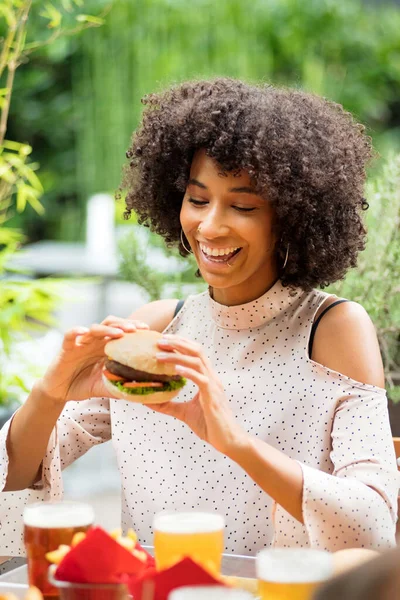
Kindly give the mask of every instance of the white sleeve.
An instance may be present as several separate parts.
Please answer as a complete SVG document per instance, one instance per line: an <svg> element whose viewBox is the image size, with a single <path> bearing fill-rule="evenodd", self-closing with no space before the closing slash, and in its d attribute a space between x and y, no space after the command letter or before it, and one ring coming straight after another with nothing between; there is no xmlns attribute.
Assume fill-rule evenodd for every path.
<svg viewBox="0 0 400 600"><path fill-rule="evenodd" d="M336 408L331 435L332 443L331 460L334 466L333 473L328 473L299 461L303 474L303 495L302 506L305 535L304 541L311 547L334 551L345 548L362 547L380 550L395 546L395 531L397 516L397 500L400 481L396 463L387 409L387 400L384 391L377 388L377 392L354 389L354 393L341 399ZM283 530L282 507L277 506L274 512L275 536L274 543L278 545L288 543L289 533ZM297 522L292 524L296 529L302 526Z"/></svg>
<svg viewBox="0 0 400 600"><path fill-rule="evenodd" d="M61 471L95 445L109 440L111 436L111 429L109 409L109 399L95 398L81 402L69 402L63 411L50 437L46 452L41 467L41 477L31 488L21 491L0 493L0 555L7 555L17 556L24 555L22 516L25 505L32 502L62 499L63 487ZM13 416L3 427L0 432L0 490L4 489L8 471L7 437Z"/></svg>
<svg viewBox="0 0 400 600"><path fill-rule="evenodd" d="M334 467L333 474L328 474L301 463L304 478L303 495L303 516L311 547L332 550L349 547L364 547L380 550L395 546L395 528L397 517L397 501L399 486L399 478L388 416L386 395L382 392L359 393L355 393L343 399L337 406L332 431L332 448L331 457Z"/></svg>

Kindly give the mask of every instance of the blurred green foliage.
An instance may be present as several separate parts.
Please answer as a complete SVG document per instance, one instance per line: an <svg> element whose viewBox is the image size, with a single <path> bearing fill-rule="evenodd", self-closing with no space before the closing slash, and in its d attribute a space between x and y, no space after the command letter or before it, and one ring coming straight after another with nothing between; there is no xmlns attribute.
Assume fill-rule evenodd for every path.
<svg viewBox="0 0 400 600"><path fill-rule="evenodd" d="M118 185L125 152L133 129L137 126L141 111L140 99L144 94L187 78L224 75L298 86L318 93L340 102L368 127L376 145L382 153L393 147L400 149L400 12L399 6L366 4L358 0L268 0L218 0L197 0L191 4L181 0L114 0L111 11L106 17L104 26L72 39L62 38L41 50L25 69L20 70L16 83L16 96L11 117L12 137L31 143L35 149L33 159L41 163L41 177L45 190L43 201L47 208L45 221L27 211L25 226L30 239L46 238L76 239L82 237L86 197L92 193L114 190ZM87 12L99 12L107 3L103 0L93 0L87 3ZM43 27L35 20L31 25L43 35Z"/></svg>
<svg viewBox="0 0 400 600"><path fill-rule="evenodd" d="M368 241L366 250L359 255L357 268L350 271L344 280L335 284L328 291L362 304L369 314L376 328L384 362L388 394L394 400L400 400L400 385L395 385L400 383L399 375L400 369L400 193L400 154L389 157L384 166L382 172L368 182L366 194L370 207L366 214L366 224L368 231Z"/></svg>
<svg viewBox="0 0 400 600"><path fill-rule="evenodd" d="M60 300L64 289L59 282L49 279L34 280L10 267L10 261L20 250L24 237L20 230L10 226L11 216L16 207L17 214L22 215L27 207L32 209L35 214L42 216L44 211L40 199L44 189L36 173L39 164L30 161L32 148L29 144L12 140L8 126L10 110L17 95L14 86L16 72L28 59L31 52L55 42L60 36L74 34L93 24L87 14L74 13L73 8L83 4L83 0L62 0L58 3L27 0L3 0L0 6L1 41L0 54L0 172L0 405L12 404L28 392L27 377L35 372L35 356L21 354L21 342L33 336L35 330L54 325L53 312ZM47 28L43 27L37 37L30 37L29 17L38 17L47 24ZM75 17L79 24L69 24Z"/></svg>
<svg viewBox="0 0 400 600"><path fill-rule="evenodd" d="M199 293L207 288L203 279L196 277L197 265L192 254L184 258L180 256L178 250L173 248L167 248L162 238L149 230L145 230L142 226L136 224L129 227L119 242L120 266L120 274L123 279L134 283L142 288L148 296L148 301L153 301L162 298L184 298L189 294ZM155 257L162 257L165 264L168 258L170 267L167 271L162 265L156 267L154 263L160 263ZM149 261L149 254L153 255Z"/></svg>

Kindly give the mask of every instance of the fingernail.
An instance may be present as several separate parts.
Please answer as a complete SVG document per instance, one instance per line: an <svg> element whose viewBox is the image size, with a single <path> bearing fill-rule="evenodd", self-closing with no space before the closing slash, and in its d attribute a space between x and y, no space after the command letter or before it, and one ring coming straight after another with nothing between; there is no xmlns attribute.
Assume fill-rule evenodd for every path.
<svg viewBox="0 0 400 600"><path fill-rule="evenodd" d="M178 373L182 373L185 372L185 367L184 367L180 365L175 365L175 369Z"/></svg>
<svg viewBox="0 0 400 600"><path fill-rule="evenodd" d="M169 343L168 340L164 339L160 339L158 343L158 345L162 346L166 346L170 344Z"/></svg>

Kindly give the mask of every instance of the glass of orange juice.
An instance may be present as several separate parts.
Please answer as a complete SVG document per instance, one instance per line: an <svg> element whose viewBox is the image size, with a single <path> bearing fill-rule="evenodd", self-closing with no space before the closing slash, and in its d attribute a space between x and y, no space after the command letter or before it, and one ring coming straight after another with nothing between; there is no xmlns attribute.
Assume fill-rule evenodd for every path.
<svg viewBox="0 0 400 600"><path fill-rule="evenodd" d="M332 555L328 552L304 548L276 548L262 550L256 557L256 567L260 600L310 600L318 585L328 578L333 574L333 562Z"/></svg>
<svg viewBox="0 0 400 600"><path fill-rule="evenodd" d="M224 546L223 532L225 523L223 517L215 513L197 512L162 512L155 515L153 523L155 556L156 566L159 570L167 568L175 564L185 557L189 557L214 574L220 574L222 554Z"/></svg>

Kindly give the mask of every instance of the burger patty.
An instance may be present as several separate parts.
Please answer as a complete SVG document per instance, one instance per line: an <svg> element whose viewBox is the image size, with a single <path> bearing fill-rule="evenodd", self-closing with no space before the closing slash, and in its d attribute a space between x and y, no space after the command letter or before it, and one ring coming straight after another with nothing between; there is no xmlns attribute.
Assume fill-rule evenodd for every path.
<svg viewBox="0 0 400 600"><path fill-rule="evenodd" d="M105 362L105 366L107 370L114 374L124 378L128 381L157 382L161 382L163 383L173 381L178 381L182 378L178 375L174 375L170 376L161 374L154 374L137 370L122 364L116 361L106 360Z"/></svg>

